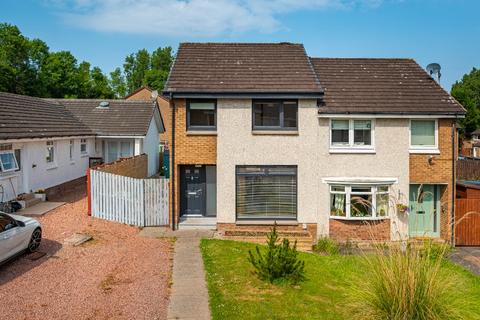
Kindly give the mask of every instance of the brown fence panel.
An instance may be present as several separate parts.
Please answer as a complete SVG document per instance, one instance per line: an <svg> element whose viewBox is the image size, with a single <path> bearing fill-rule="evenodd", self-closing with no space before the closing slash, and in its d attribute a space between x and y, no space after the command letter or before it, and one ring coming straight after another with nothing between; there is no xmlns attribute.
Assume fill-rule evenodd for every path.
<svg viewBox="0 0 480 320"><path fill-rule="evenodd" d="M458 180L480 180L480 159L474 158L465 158L457 160L456 165L456 176Z"/></svg>
<svg viewBox="0 0 480 320"><path fill-rule="evenodd" d="M455 218L455 244L458 246L480 246L480 199L456 199Z"/></svg>

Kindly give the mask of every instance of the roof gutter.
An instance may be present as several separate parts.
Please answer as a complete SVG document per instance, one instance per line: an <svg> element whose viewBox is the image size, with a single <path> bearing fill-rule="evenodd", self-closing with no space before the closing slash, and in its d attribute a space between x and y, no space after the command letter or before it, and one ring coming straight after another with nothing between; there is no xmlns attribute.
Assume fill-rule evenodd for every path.
<svg viewBox="0 0 480 320"><path fill-rule="evenodd" d="M323 112L316 115L320 118L349 118L353 117L358 118L430 118L434 119L439 118L452 118L456 119L460 118L464 118L465 116L464 114L446 113L440 113L436 114L428 113L323 113Z"/></svg>
<svg viewBox="0 0 480 320"><path fill-rule="evenodd" d="M316 99L322 99L324 96L323 90L318 92L164 92L164 95L168 94L170 99L177 98L203 98L207 99L224 98L233 98L240 99L238 98L249 99Z"/></svg>

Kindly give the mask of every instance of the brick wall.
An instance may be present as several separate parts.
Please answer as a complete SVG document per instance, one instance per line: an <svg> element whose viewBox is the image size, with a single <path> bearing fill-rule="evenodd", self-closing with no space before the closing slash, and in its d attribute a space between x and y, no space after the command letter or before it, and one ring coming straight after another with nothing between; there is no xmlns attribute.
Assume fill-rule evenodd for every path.
<svg viewBox="0 0 480 320"><path fill-rule="evenodd" d="M217 156L217 140L216 135L207 134L203 135L198 135L198 133L192 134L187 133L186 118L186 103L185 99L175 99L175 169L175 192L176 196L175 201L175 205L176 221L178 222L180 207L180 165L193 165L197 164L206 165L215 165ZM172 162L170 168L173 167ZM172 160L171 155L169 160Z"/></svg>
<svg viewBox="0 0 480 320"><path fill-rule="evenodd" d="M64 197L70 193L78 193L80 196L86 192L86 176L84 176L79 178L66 182L56 186L45 189L46 196L49 201L65 201Z"/></svg>
<svg viewBox="0 0 480 320"><path fill-rule="evenodd" d="M452 185L452 176L454 168L452 164L452 125L455 120L447 119L440 119L438 122L438 134L440 154L436 155L424 154L410 154L410 184L443 184L444 186L441 191L441 213L440 218L441 220L440 237L446 240L450 240L451 234L451 224L452 194L453 190ZM454 152L457 153L457 147Z"/></svg>
<svg viewBox="0 0 480 320"><path fill-rule="evenodd" d="M148 178L148 157L145 153L140 155L128 158L122 158L112 163L108 164L104 164L96 167L95 169L101 171L115 174L135 178Z"/></svg>
<svg viewBox="0 0 480 320"><path fill-rule="evenodd" d="M391 239L390 228L390 220L388 219L373 221L354 221L350 220L329 219L329 237L337 241L344 241L348 240L359 241L387 241Z"/></svg>

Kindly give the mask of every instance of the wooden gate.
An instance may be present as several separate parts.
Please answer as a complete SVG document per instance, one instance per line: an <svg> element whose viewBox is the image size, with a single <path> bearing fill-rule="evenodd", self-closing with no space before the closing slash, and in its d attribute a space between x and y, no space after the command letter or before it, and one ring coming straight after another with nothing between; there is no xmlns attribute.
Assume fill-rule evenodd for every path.
<svg viewBox="0 0 480 320"><path fill-rule="evenodd" d="M90 190L89 195L91 203L91 215L95 217L127 224L139 226L157 226L168 225L169 209L168 179L137 179L100 171L96 170L90 170Z"/></svg>
<svg viewBox="0 0 480 320"><path fill-rule="evenodd" d="M480 246L480 199L456 199L455 218L455 244L458 246Z"/></svg>

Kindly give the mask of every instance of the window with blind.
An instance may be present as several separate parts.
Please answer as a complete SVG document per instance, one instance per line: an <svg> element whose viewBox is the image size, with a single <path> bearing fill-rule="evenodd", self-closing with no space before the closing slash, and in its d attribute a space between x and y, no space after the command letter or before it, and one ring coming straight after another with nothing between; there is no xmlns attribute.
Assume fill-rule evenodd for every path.
<svg viewBox="0 0 480 320"><path fill-rule="evenodd" d="M187 100L187 130L216 130L216 100Z"/></svg>
<svg viewBox="0 0 480 320"><path fill-rule="evenodd" d="M434 149L438 148L437 128L437 124L436 120L411 120L410 127L410 149Z"/></svg>
<svg viewBox="0 0 480 320"><path fill-rule="evenodd" d="M237 219L296 219L297 213L297 166L236 166L236 209Z"/></svg>

